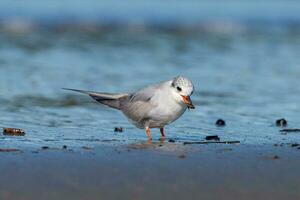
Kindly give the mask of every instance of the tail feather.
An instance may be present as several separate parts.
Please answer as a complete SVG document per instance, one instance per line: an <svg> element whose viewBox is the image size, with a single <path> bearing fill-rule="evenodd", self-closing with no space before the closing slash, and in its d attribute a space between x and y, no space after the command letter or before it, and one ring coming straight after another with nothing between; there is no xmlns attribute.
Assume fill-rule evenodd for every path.
<svg viewBox="0 0 300 200"><path fill-rule="evenodd" d="M73 91L89 95L91 97L96 100L96 101L100 103L116 109L120 109L120 104L121 100L127 97L129 95L125 93L112 94L114 93L105 93L97 92L82 90L66 88L63 88L61 89Z"/></svg>

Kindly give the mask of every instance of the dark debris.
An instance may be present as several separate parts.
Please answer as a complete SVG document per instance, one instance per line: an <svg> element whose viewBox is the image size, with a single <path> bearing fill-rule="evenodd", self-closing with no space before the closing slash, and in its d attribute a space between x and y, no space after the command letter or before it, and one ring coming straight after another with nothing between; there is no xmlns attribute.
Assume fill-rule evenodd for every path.
<svg viewBox="0 0 300 200"><path fill-rule="evenodd" d="M220 141L220 139L218 135L209 135L211 136L206 136L205 139L207 140L211 140Z"/></svg>
<svg viewBox="0 0 300 200"><path fill-rule="evenodd" d="M215 126L225 126L226 124L226 122L222 119L218 119L215 124L217 125Z"/></svg>
<svg viewBox="0 0 300 200"><path fill-rule="evenodd" d="M7 148L3 149L5 148L0 148L0 152L21 152L21 150L17 149L5 149Z"/></svg>
<svg viewBox="0 0 300 200"><path fill-rule="evenodd" d="M294 132L300 132L300 129L283 129L279 131L285 133Z"/></svg>
<svg viewBox="0 0 300 200"><path fill-rule="evenodd" d="M287 120L283 118L276 120L276 126L283 127L287 126Z"/></svg>
<svg viewBox="0 0 300 200"><path fill-rule="evenodd" d="M21 129L17 128L3 128L3 135L18 136L23 136L25 135L25 131Z"/></svg>
<svg viewBox="0 0 300 200"><path fill-rule="evenodd" d="M189 142L184 142L183 145L198 144L240 144L240 141L193 141Z"/></svg>
<svg viewBox="0 0 300 200"><path fill-rule="evenodd" d="M115 127L114 130L114 132L123 132L123 127Z"/></svg>

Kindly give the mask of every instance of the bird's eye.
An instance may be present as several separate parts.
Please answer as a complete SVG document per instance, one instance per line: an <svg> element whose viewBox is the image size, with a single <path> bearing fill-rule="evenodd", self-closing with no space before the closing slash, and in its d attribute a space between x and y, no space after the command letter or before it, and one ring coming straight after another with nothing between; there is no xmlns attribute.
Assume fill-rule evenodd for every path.
<svg viewBox="0 0 300 200"><path fill-rule="evenodd" d="M179 91L182 91L182 88L177 86L177 88L175 88Z"/></svg>

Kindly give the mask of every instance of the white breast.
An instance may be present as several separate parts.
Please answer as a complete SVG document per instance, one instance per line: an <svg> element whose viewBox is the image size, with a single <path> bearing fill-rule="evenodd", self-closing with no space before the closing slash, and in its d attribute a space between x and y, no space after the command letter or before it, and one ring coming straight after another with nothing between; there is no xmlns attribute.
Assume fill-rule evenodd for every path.
<svg viewBox="0 0 300 200"><path fill-rule="evenodd" d="M180 117L185 111L187 107L184 103L178 103L173 97L171 93L166 92L166 90L164 90L156 95L153 99L153 103L157 106L149 112L149 127L152 128L158 127L162 127L174 121Z"/></svg>

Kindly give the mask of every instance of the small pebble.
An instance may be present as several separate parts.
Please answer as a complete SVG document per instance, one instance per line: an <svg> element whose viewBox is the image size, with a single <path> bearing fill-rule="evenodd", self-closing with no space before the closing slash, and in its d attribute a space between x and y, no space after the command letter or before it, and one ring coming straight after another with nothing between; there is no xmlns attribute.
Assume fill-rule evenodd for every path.
<svg viewBox="0 0 300 200"><path fill-rule="evenodd" d="M289 146L293 147L298 147L300 145L298 143L294 143Z"/></svg>
<svg viewBox="0 0 300 200"><path fill-rule="evenodd" d="M49 149L49 147L47 146L43 146L40 148L45 149Z"/></svg>
<svg viewBox="0 0 300 200"><path fill-rule="evenodd" d="M175 143L175 140L173 139L169 139L168 142L171 143Z"/></svg>
<svg viewBox="0 0 300 200"><path fill-rule="evenodd" d="M272 159L276 160L274 159L279 159L279 156L278 155L274 155L272 158Z"/></svg>
<svg viewBox="0 0 300 200"><path fill-rule="evenodd" d="M114 130L114 132L123 132L123 128L121 127L115 127Z"/></svg>
<svg viewBox="0 0 300 200"><path fill-rule="evenodd" d="M226 124L226 122L222 119L218 119L215 124L217 125L215 126L225 126Z"/></svg>
<svg viewBox="0 0 300 200"><path fill-rule="evenodd" d="M287 120L286 120L283 118L281 119L276 120L276 126L283 127L287 126Z"/></svg>
<svg viewBox="0 0 300 200"><path fill-rule="evenodd" d="M211 140L220 141L220 139L218 135L213 135L209 136L206 136L205 139L207 140Z"/></svg>
<svg viewBox="0 0 300 200"><path fill-rule="evenodd" d="M63 145L62 149L63 147L63 149L67 149L67 145Z"/></svg>
<svg viewBox="0 0 300 200"><path fill-rule="evenodd" d="M182 154L177 157L181 159L183 159L187 157L183 154Z"/></svg>

